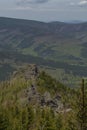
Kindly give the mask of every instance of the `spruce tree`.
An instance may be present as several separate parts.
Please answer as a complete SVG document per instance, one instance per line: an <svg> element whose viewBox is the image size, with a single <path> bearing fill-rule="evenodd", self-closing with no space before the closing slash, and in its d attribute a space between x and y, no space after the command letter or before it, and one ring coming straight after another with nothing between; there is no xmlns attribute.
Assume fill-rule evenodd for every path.
<svg viewBox="0 0 87 130"><path fill-rule="evenodd" d="M77 120L79 124L78 126L80 130L87 130L87 94L85 90L85 86L84 79L82 79L81 90L80 91L78 103L78 109L77 118L78 116Z"/></svg>

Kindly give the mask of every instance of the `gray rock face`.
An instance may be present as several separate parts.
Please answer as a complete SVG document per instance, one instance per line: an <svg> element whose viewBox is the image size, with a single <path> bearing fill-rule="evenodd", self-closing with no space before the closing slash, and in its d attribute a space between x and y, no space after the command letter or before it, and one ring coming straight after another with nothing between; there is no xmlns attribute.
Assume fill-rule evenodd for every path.
<svg viewBox="0 0 87 130"><path fill-rule="evenodd" d="M38 94L37 87L38 86L32 85L30 86L32 87L28 87L30 88L26 90L25 95L27 96L28 104L38 105L42 107L49 107L56 111L58 111L63 108L63 104L61 102L61 96L57 95L56 96L52 98L49 92L47 90L42 96L39 92Z"/></svg>
<svg viewBox="0 0 87 130"><path fill-rule="evenodd" d="M37 90L36 79L37 79L39 75L39 71L37 66L34 64L32 65L27 65L29 66L25 69L21 70L20 75L23 73L23 75L27 81L27 79L31 81L32 81L32 85L27 88L24 92L24 94L27 100L27 103L33 105L37 105L41 107L49 107L53 109L54 110L58 110L63 107L63 106L61 102L61 96L57 95L55 97L51 97L51 96L50 92L46 91L45 92L42 96Z"/></svg>
<svg viewBox="0 0 87 130"><path fill-rule="evenodd" d="M38 68L35 64L33 65L29 65L27 70L25 72L25 78L27 79L31 79L37 77L39 72L38 69Z"/></svg>

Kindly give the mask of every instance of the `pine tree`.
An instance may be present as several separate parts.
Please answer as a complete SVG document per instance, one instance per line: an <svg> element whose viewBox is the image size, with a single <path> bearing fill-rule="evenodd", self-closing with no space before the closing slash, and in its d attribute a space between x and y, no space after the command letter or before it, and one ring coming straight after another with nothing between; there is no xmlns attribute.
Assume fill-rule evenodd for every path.
<svg viewBox="0 0 87 130"><path fill-rule="evenodd" d="M78 105L78 109L77 118L78 116L77 120L79 124L79 129L82 130L87 130L87 96L86 98L87 94L85 90L84 79L82 79L81 91L80 92Z"/></svg>

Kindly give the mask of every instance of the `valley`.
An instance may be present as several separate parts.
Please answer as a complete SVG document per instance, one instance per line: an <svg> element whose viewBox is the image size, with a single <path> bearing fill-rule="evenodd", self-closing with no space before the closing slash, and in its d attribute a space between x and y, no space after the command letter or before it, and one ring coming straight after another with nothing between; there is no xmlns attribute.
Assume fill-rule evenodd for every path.
<svg viewBox="0 0 87 130"><path fill-rule="evenodd" d="M58 80L62 79L61 80L63 83L66 76L67 77L65 81L66 82L70 81L68 80L72 76L71 80L76 79L77 81L83 77L87 77L87 58L86 60L87 51L86 46L87 48L87 24L85 21L84 23L72 24L60 22L53 22L47 23L36 21L29 20L17 19L8 18L0 17L0 71L1 69L0 74L1 80L7 79L13 72L15 69L16 71L18 67L19 69L21 64L23 66L30 63L34 63L38 65L43 67L47 72L53 76ZM55 71L55 76L51 73L54 73Z"/></svg>

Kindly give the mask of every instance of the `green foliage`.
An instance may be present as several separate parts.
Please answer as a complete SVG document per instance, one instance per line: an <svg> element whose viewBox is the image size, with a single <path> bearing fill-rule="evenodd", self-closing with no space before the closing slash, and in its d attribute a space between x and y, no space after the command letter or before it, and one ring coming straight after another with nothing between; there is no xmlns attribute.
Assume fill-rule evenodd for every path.
<svg viewBox="0 0 87 130"><path fill-rule="evenodd" d="M80 92L79 95L77 103L78 110L77 113L77 119L79 126L80 130L86 130L87 128L87 93L85 83L83 78L81 88L79 92Z"/></svg>
<svg viewBox="0 0 87 130"><path fill-rule="evenodd" d="M0 130L8 130L9 122L9 120L6 114L6 113L3 112L3 110L0 110Z"/></svg>
<svg viewBox="0 0 87 130"><path fill-rule="evenodd" d="M66 87L62 84L47 74L43 71L42 71L39 76L37 82L38 87L38 91L40 91L40 93L45 93L43 92L48 91L53 95L57 93L57 92L61 92L60 93L64 91L66 91L67 87Z"/></svg>
<svg viewBox="0 0 87 130"><path fill-rule="evenodd" d="M85 121L86 121L86 117L87 109L85 106L85 113L83 117L82 113L83 115L82 110L81 103L80 101L77 108L76 104L77 106L76 102L78 99L78 94L81 98L81 93L78 87L77 89L74 88L70 88L65 86L59 82L54 79L46 73L44 71L40 73L36 79L35 81L34 79L27 81L20 73L20 76L16 75L18 77L15 77L9 81L5 81L0 83L0 130L79 130L79 127L82 120L81 119L85 117ZM47 91L48 92L50 93L52 97L59 95L61 96L61 101L63 104L63 108L58 112L50 107L44 106L46 107L41 107L40 105L36 105L31 103L31 105L28 104L26 96L24 96L25 89L26 91L31 85L33 83L37 86L38 90L39 93L42 94ZM87 91L85 88L85 95L87 95ZM77 112L78 114L78 119L77 116ZM85 101L86 99L87 97L85 97Z"/></svg>

